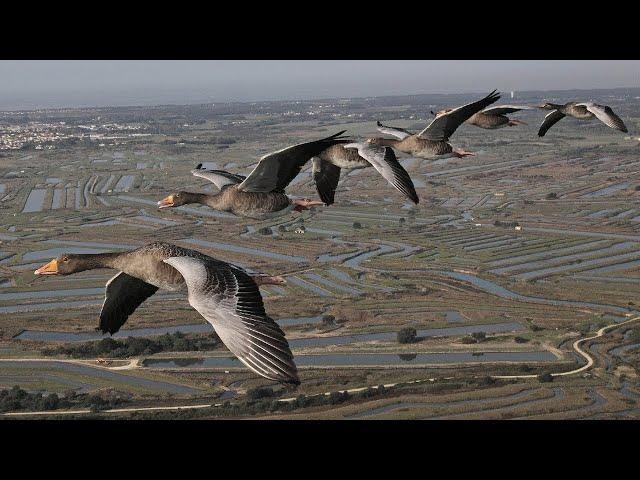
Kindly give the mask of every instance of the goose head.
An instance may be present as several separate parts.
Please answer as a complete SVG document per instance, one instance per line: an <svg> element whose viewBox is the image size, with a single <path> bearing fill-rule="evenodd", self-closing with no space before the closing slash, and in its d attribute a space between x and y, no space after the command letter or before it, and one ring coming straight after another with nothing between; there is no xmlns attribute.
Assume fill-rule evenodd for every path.
<svg viewBox="0 0 640 480"><path fill-rule="evenodd" d="M158 208L162 208L177 207L190 203L194 203L194 194L184 191L180 191L169 195L163 199L157 202Z"/></svg>
<svg viewBox="0 0 640 480"><path fill-rule="evenodd" d="M90 263L87 257L82 255L67 254L63 254L34 271L34 275L67 275L86 270L90 268Z"/></svg>

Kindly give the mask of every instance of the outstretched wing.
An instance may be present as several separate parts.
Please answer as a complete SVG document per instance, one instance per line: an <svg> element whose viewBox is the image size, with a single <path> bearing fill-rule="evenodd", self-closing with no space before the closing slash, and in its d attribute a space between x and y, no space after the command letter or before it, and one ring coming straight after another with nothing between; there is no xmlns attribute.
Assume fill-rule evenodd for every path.
<svg viewBox="0 0 640 480"><path fill-rule="evenodd" d="M314 157L312 164L312 173L316 188L320 198L326 205L330 205L334 203L335 192L340 178L341 168L321 159L318 157Z"/></svg>
<svg viewBox="0 0 640 480"><path fill-rule="evenodd" d="M192 175L205 179L215 184L217 188L221 190L224 186L238 184L245 180L246 176L231 173L223 170L208 170L200 168L197 168L191 171Z"/></svg>
<svg viewBox="0 0 640 480"><path fill-rule="evenodd" d="M412 181L409 175L398 161L393 149L389 147L383 147L365 142L354 144L348 144L344 146L349 149L350 145L354 145L358 150L359 155L369 162L390 184L416 204L420 202Z"/></svg>
<svg viewBox="0 0 640 480"><path fill-rule="evenodd" d="M157 287L135 277L129 275L123 272L118 273L106 283L105 298L100 315L100 320L98 329L104 333L108 333L115 334L137 308L141 304L158 290Z"/></svg>
<svg viewBox="0 0 640 480"><path fill-rule="evenodd" d="M464 105L448 111L438 116L422 131L417 135L423 138L434 141L447 141L457 128L469 118L489 105L497 101L501 97L495 90L482 99L472 103Z"/></svg>
<svg viewBox="0 0 640 480"><path fill-rule="evenodd" d="M283 192L286 187L300 172L303 166L312 158L333 145L348 142L347 138L339 137L346 131L342 131L327 138L295 145L269 154L261 158L258 164L245 180L238 186L238 190L249 192L270 192L274 191Z"/></svg>
<svg viewBox="0 0 640 480"><path fill-rule="evenodd" d="M287 341L281 328L265 312L261 295L258 287L254 280L245 273L224 262L216 261L209 261L199 258L180 256L163 260L178 270L184 277L189 293L189 303L211 324L222 341L238 358L245 365L257 374L269 379L282 382L299 384L296 366Z"/></svg>
<svg viewBox="0 0 640 480"><path fill-rule="evenodd" d="M482 113L490 115L502 115L516 112L522 110L529 110L533 107L524 106L500 105L498 106L491 107L482 111Z"/></svg>
<svg viewBox="0 0 640 480"><path fill-rule="evenodd" d="M566 116L558 110L554 110L545 116L545 117L539 129L538 134L540 137L544 136L549 129L556 123L560 120Z"/></svg>
<svg viewBox="0 0 640 480"><path fill-rule="evenodd" d="M588 111L594 114L598 119L611 128L627 133L628 131L624 123L613 111L610 107L588 102L590 103L581 103L577 105L586 107Z"/></svg>
<svg viewBox="0 0 640 480"><path fill-rule="evenodd" d="M413 135L412 133L405 129L383 125L381 122L377 121L377 130L382 133L393 136L401 140L409 136Z"/></svg>

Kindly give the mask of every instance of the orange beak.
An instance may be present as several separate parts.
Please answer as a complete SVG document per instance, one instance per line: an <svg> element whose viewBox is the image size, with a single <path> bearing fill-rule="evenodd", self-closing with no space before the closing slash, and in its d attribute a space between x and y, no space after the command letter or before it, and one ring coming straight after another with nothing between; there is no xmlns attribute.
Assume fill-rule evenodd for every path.
<svg viewBox="0 0 640 480"><path fill-rule="evenodd" d="M173 195L170 195L165 198L157 202L158 208L164 208L171 207L175 204L174 203Z"/></svg>
<svg viewBox="0 0 640 480"><path fill-rule="evenodd" d="M54 275L58 273L58 264L57 259L53 259L53 260L36 270L34 272L35 275Z"/></svg>

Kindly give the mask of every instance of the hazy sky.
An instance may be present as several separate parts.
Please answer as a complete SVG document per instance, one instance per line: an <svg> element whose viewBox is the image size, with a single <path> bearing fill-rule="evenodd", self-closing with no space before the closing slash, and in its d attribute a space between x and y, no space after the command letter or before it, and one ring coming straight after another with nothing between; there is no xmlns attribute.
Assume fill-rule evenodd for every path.
<svg viewBox="0 0 640 480"><path fill-rule="evenodd" d="M177 104L223 101L245 101L393 95L431 93L484 92L496 88L503 91L631 87L640 87L640 61L421 61L177 61L0 61L0 109L78 106Z"/></svg>

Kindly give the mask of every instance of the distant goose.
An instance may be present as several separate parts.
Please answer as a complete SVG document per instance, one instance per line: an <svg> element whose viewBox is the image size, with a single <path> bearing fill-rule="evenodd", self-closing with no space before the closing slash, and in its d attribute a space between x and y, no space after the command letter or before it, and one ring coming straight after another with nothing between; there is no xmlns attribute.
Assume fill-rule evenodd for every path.
<svg viewBox="0 0 640 480"><path fill-rule="evenodd" d="M206 194L181 191L170 195L158 202L158 208L176 207L191 203L199 203L220 211L229 212L239 216L262 219L292 211L300 211L308 209L314 205L322 205L324 202L307 199L293 199L284 194L284 189L300 172L303 166L312 158L331 146L349 142L349 138L341 137L344 131L326 138L291 146L273 153L263 156L252 172L246 177L221 170L206 170L199 168L192 171L193 175L209 180L219 188L220 192L216 194Z"/></svg>
<svg viewBox="0 0 640 480"><path fill-rule="evenodd" d="M533 107L525 106L500 105L498 106L491 107L476 113L466 120L465 123L471 124L486 129L496 129L508 126L526 125L526 123L522 121L514 119L510 119L507 114L517 112L523 110L530 109ZM433 111L431 113L436 116L451 110L444 110L435 115Z"/></svg>
<svg viewBox="0 0 640 480"><path fill-rule="evenodd" d="M542 137L553 125L566 116L570 116L582 120L588 120L596 118L611 128L627 133L628 131L624 123L613 111L610 107L589 102L578 103L574 102L570 102L563 105L550 103L545 103L538 107L551 111L545 118L538 132L538 136Z"/></svg>
<svg viewBox="0 0 640 480"><path fill-rule="evenodd" d="M392 149L388 147L383 147L365 142L334 145L321 152L318 156L313 158L313 165L312 174L319 196L325 204L330 205L334 203L335 191L340 178L341 169L357 169L371 167L375 168L386 180L400 192L416 204L420 202L410 176L398 161Z"/></svg>
<svg viewBox="0 0 640 480"><path fill-rule="evenodd" d="M299 383L296 366L283 331L266 313L258 286L254 278L241 268L195 251L164 242L156 242L128 252L93 254L63 254L35 271L35 275L66 275L92 269L109 268L121 271L106 283L105 299L100 315L99 331L112 334L118 331L137 307L159 289L174 291L188 291L189 302L212 326L222 341L239 360L254 372L268 379L288 383ZM280 283L277 276L272 283Z"/></svg>
<svg viewBox="0 0 640 480"><path fill-rule="evenodd" d="M459 148L454 148L448 141L450 137L458 127L476 113L498 100L500 96L495 90L479 101L441 112L426 128L416 135L405 129L387 126L377 122L379 132L397 137L395 139L381 138L374 138L367 140L372 144L388 146L416 157L429 159L453 156L461 158L475 154Z"/></svg>

